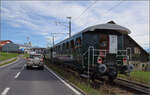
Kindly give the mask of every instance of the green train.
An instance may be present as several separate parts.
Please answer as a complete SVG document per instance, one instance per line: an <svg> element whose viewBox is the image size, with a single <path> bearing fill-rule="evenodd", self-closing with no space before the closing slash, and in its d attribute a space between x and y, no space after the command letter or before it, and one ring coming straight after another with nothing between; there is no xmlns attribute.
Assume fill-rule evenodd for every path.
<svg viewBox="0 0 150 95"><path fill-rule="evenodd" d="M118 73L122 73L126 74L131 72L133 70L134 66L128 62L129 58L129 56L128 49L124 49L124 44L123 37L131 32L130 30L126 28L116 24L115 25L112 21L105 24L101 24L92 26L85 29L69 38L66 39L58 43L52 47L51 48L47 48L44 52L44 58L47 60L53 60L53 62L76 71L82 76L87 78L94 79L101 79L105 77L109 78L108 79L108 80L112 80L116 78L118 74Z"/></svg>

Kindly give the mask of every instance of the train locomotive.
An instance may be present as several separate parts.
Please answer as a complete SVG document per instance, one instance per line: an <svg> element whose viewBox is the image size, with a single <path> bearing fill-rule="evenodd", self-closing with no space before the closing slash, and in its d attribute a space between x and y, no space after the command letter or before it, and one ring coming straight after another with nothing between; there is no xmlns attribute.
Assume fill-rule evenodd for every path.
<svg viewBox="0 0 150 95"><path fill-rule="evenodd" d="M109 22L105 24L102 24L91 26L74 35L73 36L62 41L50 48L47 48L44 52L44 58L47 60L53 60L54 65L56 63L63 66L77 71L82 76L93 79L100 79L104 77L108 77L108 80L113 80L117 77L118 73L122 73L125 74L130 73L133 69L134 68L132 64L129 64L129 55L128 51L124 46L124 41L123 37L131 32L130 30L122 26L116 24L112 21Z"/></svg>

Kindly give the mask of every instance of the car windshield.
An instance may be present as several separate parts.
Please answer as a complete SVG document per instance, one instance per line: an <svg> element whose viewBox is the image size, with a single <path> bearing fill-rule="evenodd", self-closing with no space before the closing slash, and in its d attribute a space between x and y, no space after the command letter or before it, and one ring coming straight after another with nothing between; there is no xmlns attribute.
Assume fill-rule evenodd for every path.
<svg viewBox="0 0 150 95"><path fill-rule="evenodd" d="M30 55L30 58L35 58L36 57L41 58L41 55Z"/></svg>

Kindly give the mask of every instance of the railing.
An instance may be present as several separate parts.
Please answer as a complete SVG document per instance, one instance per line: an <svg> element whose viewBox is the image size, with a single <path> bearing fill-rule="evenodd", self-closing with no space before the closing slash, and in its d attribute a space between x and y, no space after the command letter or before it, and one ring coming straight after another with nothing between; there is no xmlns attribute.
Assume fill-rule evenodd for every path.
<svg viewBox="0 0 150 95"><path fill-rule="evenodd" d="M93 46L89 46L88 50L82 54L82 59L84 59L84 57L87 53L88 59L88 68L87 73L88 71L88 76L89 78L90 65L90 61L92 64L92 66L94 66L94 62L96 55L97 57L101 56L106 57L109 52L108 50L102 49L94 49L94 47ZM128 56L127 54L127 50L117 50L116 56L118 57L123 56L121 57ZM84 67L84 60L82 60L82 63ZM92 61L90 60L91 58L89 57L93 57L92 58ZM91 55L92 53L92 56ZM117 61L118 61L118 60L117 59Z"/></svg>
<svg viewBox="0 0 150 95"><path fill-rule="evenodd" d="M117 56L129 56L127 54L127 50L118 50L117 52Z"/></svg>

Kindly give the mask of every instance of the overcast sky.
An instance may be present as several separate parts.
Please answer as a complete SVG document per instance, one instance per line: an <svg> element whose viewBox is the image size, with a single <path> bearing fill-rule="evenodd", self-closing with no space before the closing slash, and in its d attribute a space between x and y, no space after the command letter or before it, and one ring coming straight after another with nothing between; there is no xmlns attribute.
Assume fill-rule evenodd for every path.
<svg viewBox="0 0 150 95"><path fill-rule="evenodd" d="M91 25L106 23L111 20L115 21L118 24L126 27L132 31L130 35L133 39L145 49L149 48L149 1L97 1L91 0L93 1L1 1L1 24L2 40L6 40L8 39L13 41L16 43L22 44L27 41L26 37L29 37L33 45L36 46L46 47L48 43L52 44L51 32L52 33L67 33L68 31L68 21L65 17L70 16L72 17L72 34L76 33ZM55 43L56 43L68 37L68 34L55 34Z"/></svg>

